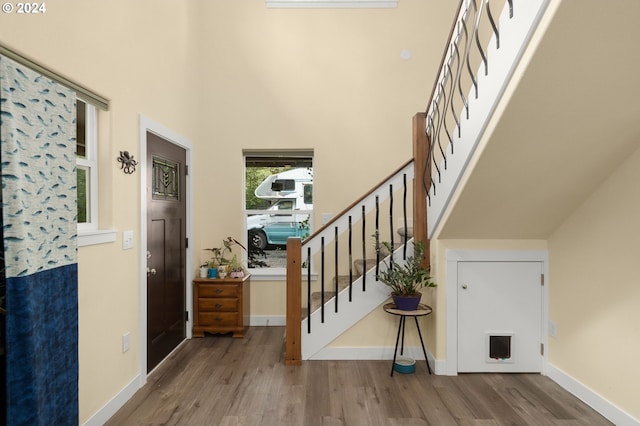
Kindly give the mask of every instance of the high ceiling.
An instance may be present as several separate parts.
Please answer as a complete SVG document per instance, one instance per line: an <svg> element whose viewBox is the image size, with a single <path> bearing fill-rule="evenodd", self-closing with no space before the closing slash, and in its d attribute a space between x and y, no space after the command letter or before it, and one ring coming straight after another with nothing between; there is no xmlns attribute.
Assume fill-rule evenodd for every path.
<svg viewBox="0 0 640 426"><path fill-rule="evenodd" d="M442 225L439 238L546 239L640 144L640 56L639 52L640 30L637 19L640 14L640 2L636 0L562 0L517 87L449 216Z"/></svg>

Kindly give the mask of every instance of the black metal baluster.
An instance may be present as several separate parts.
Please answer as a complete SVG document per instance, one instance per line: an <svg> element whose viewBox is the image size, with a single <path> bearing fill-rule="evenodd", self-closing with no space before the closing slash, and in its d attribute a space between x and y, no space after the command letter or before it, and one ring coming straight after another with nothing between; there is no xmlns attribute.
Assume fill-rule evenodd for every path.
<svg viewBox="0 0 640 426"><path fill-rule="evenodd" d="M438 86L440 92L437 97L438 102L434 103L434 112L436 119L437 125L435 131L435 137L437 141L438 147L441 153L444 164L444 169L447 170L447 158L445 150L442 145L441 139L442 116L446 113L446 108L442 114L440 108L440 94L443 90L441 83Z"/></svg>
<svg viewBox="0 0 640 426"><path fill-rule="evenodd" d="M467 42L466 59L467 69L473 85L475 90L475 98L478 99L478 86L476 78L472 69L471 68L470 53L471 55L471 47L473 43L472 39L474 34L477 30L475 24L477 13L477 6L475 0L471 0L471 5L473 5L474 11L473 18L472 20L474 24L472 29L472 33L470 38Z"/></svg>
<svg viewBox="0 0 640 426"><path fill-rule="evenodd" d="M447 162L446 146L452 142L446 123L447 108L448 100L443 82L447 80L446 74L443 79L438 85L439 89L439 93L438 116L440 117L438 123L438 137L439 147L443 157L444 163L444 169L446 170L448 165ZM441 140L441 131L443 127L447 136L447 140L448 144L445 142L445 148L442 147ZM440 112L440 101L442 104L442 112Z"/></svg>
<svg viewBox="0 0 640 426"><path fill-rule="evenodd" d="M469 119L469 106L468 101L464 93L462 85L462 74L463 76L462 68L464 68L465 58L466 60L467 56L460 56L460 71L457 76L458 89L459 93L464 105L466 113L466 118ZM459 28L462 28L464 35L464 52L466 53L469 36L466 22L467 10L459 23ZM457 51L457 44L456 49Z"/></svg>
<svg viewBox="0 0 640 426"><path fill-rule="evenodd" d="M454 59L454 52L455 54L455 61L457 64L456 68L455 77L452 75L451 83L450 96L451 101L450 104L450 108L458 129L458 137L462 136L461 135L461 124L455 108L455 103L453 102L455 95L456 82L460 73L460 61L461 59L459 54L458 45L459 40L458 37L460 33L458 31L458 35L452 45L452 53L450 57L452 64Z"/></svg>
<svg viewBox="0 0 640 426"><path fill-rule="evenodd" d="M338 292L339 288L338 283L339 279L338 272L338 248L339 250L338 241L338 228L336 225L334 228L334 245L335 249L334 268L334 272L335 276L334 281L335 281L334 285L335 293L335 312L338 313Z"/></svg>
<svg viewBox="0 0 640 426"><path fill-rule="evenodd" d="M324 237L321 237L321 323L324 323L324 319L325 289L325 242Z"/></svg>
<svg viewBox="0 0 640 426"><path fill-rule="evenodd" d="M390 231L390 240L392 255L395 248L394 239L393 218L393 186L391 183L389 186L389 199L390 197L389 205L390 205L389 209Z"/></svg>
<svg viewBox="0 0 640 426"><path fill-rule="evenodd" d="M489 0L484 1L486 4L487 14L494 34L496 38L496 49L500 49L500 34L495 22L490 8L490 4Z"/></svg>
<svg viewBox="0 0 640 426"><path fill-rule="evenodd" d="M443 95L445 99L444 109L443 116L443 123L446 135L449 142L449 146L453 147L453 137L451 133L448 128L447 115L448 105L453 103L453 99L447 95L446 91L443 91ZM448 74L450 78L446 78L450 85L449 94L451 94L451 88L453 88L453 76L452 76L450 67L447 63L446 65L449 70Z"/></svg>
<svg viewBox="0 0 640 426"><path fill-rule="evenodd" d="M311 332L311 275L311 249L309 246L307 249L307 290L308 294L307 307L307 331L309 335Z"/></svg>
<svg viewBox="0 0 640 426"><path fill-rule="evenodd" d="M380 236L379 229L379 197L380 196L376 195L375 200L375 231L374 235L375 235L376 259L376 271L375 276L377 282L379 279L379 265L380 261L379 240Z"/></svg>
<svg viewBox="0 0 640 426"><path fill-rule="evenodd" d="M348 220L348 228L349 226L348 235L348 250L349 254L348 259L349 257L349 301L352 302L352 294L353 272L353 266L352 243L352 217L353 216L349 215Z"/></svg>
<svg viewBox="0 0 640 426"><path fill-rule="evenodd" d="M480 24L483 8L481 3L480 9L477 14L476 22L474 28L475 37L476 41L476 45L480 54L483 63L485 68L485 75L488 75L488 61L484 51L481 44L479 37L479 32ZM478 97L477 90L476 91L476 98Z"/></svg>
<svg viewBox="0 0 640 426"><path fill-rule="evenodd" d="M366 291L366 275L367 270L366 251L366 246L365 242L366 236L366 222L365 211L365 207L363 204L362 209L362 250L363 260L362 291Z"/></svg>
<svg viewBox="0 0 640 426"><path fill-rule="evenodd" d="M404 231L404 240L403 255L403 259L406 260L407 249L408 235L407 205L407 176L405 172L403 175L403 209Z"/></svg>

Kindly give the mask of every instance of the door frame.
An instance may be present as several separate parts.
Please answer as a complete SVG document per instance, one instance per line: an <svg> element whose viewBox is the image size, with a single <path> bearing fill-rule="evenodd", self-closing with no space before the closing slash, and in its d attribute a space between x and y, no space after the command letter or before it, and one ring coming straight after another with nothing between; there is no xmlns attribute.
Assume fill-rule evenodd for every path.
<svg viewBox="0 0 640 426"><path fill-rule="evenodd" d="M186 209L186 236L191 244L186 248L185 259L185 293L186 308L189 317L185 324L186 330L186 339L190 339L192 335L193 315L193 286L188 284L194 279L192 236L192 196L191 165L193 144L189 139L158 123L140 113L139 118L139 129L140 159L139 163L140 189L140 215L139 274L139 294L140 300L139 311L140 315L139 324L140 347L139 354L139 366L140 388L145 384L148 376L147 369L147 277L146 269L147 263L146 255L147 251L147 198L146 194L147 186L147 146L146 133L150 132L186 150L186 162L189 172L186 176L185 183Z"/></svg>
<svg viewBox="0 0 640 426"><path fill-rule="evenodd" d="M545 348L542 361L541 374L546 375L548 354L548 300L549 288L548 251L544 250L470 250L446 249L446 260L446 356L443 374L448 375L458 375L458 300L457 296L458 290L458 262L466 262L470 261L483 262L541 262L544 276L544 282L542 298L542 321L541 328L542 342Z"/></svg>

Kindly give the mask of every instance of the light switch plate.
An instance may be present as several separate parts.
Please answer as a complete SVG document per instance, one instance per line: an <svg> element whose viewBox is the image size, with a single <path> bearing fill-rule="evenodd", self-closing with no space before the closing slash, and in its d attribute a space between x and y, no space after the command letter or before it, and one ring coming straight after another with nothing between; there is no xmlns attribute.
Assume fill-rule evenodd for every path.
<svg viewBox="0 0 640 426"><path fill-rule="evenodd" d="M123 250L130 249L132 249L134 244L134 234L132 230L127 230L129 231L123 231L123 233L122 246Z"/></svg>

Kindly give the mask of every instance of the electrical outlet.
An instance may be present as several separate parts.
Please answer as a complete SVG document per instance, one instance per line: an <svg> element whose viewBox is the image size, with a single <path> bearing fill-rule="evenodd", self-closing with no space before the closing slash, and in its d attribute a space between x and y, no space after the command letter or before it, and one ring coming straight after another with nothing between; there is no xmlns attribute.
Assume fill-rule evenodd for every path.
<svg viewBox="0 0 640 426"><path fill-rule="evenodd" d="M130 347L130 333L128 332L122 335L122 352L125 353L129 351Z"/></svg>
<svg viewBox="0 0 640 426"><path fill-rule="evenodd" d="M134 234L132 230L127 230L129 231L123 231L123 233L122 246L123 250L130 249L132 249L134 244Z"/></svg>
<svg viewBox="0 0 640 426"><path fill-rule="evenodd" d="M549 321L548 333L550 337L556 338L557 336L557 324L553 321Z"/></svg>

